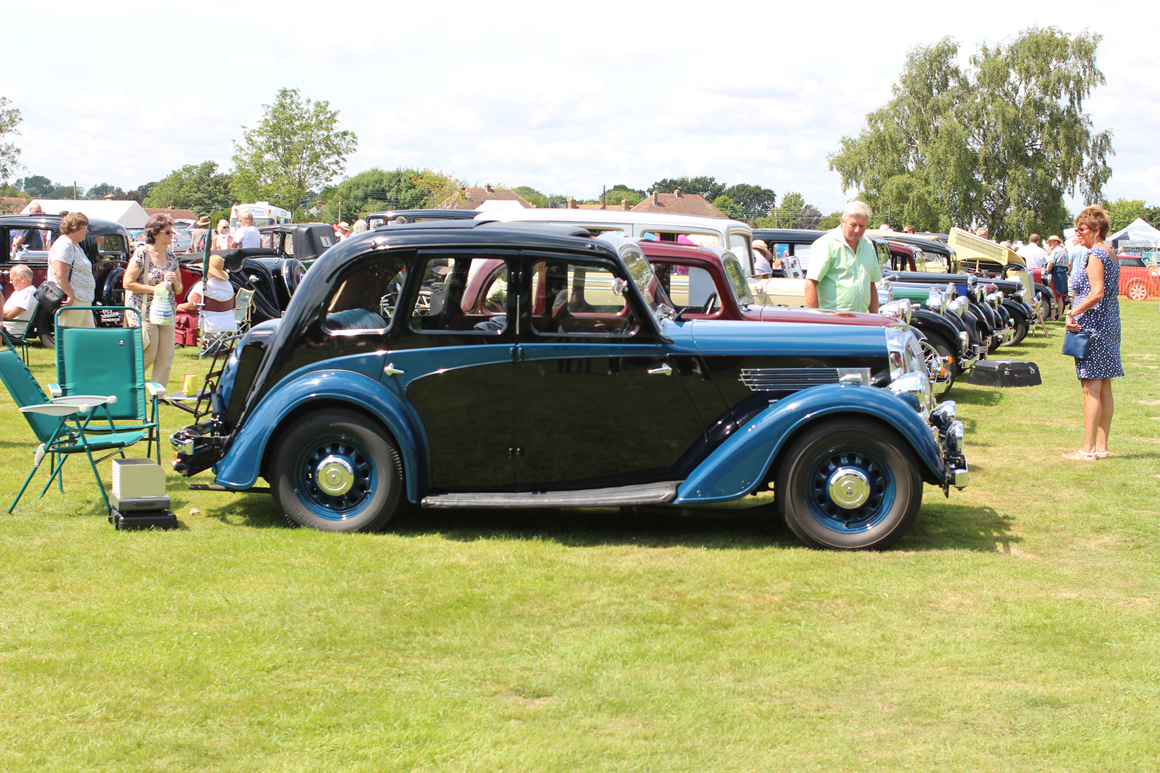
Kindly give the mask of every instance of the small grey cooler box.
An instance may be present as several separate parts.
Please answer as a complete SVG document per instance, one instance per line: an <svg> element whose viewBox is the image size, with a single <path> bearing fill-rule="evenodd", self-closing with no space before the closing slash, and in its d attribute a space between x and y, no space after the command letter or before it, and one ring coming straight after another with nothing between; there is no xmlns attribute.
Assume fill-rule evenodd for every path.
<svg viewBox="0 0 1160 773"><path fill-rule="evenodd" d="M114 459L112 463L113 481L109 499L111 504L109 519L117 529L175 528L178 523L175 514L169 509L170 499L166 492L165 473L153 459Z"/></svg>

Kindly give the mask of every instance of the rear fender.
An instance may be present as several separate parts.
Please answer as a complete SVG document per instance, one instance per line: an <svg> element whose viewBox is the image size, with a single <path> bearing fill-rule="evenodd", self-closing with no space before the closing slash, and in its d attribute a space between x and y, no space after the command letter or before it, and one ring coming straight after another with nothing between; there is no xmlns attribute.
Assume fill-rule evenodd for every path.
<svg viewBox="0 0 1160 773"><path fill-rule="evenodd" d="M697 467L679 488L675 503L713 502L734 500L754 491L767 479L769 470L785 446L801 429L820 420L844 414L867 416L895 429L908 443L919 462L919 472L927 482L943 485L945 475L941 452L927 424L906 402L881 388L855 385L827 385L799 392L791 397L775 402L735 432Z"/></svg>
<svg viewBox="0 0 1160 773"><path fill-rule="evenodd" d="M246 490L256 483L267 448L290 414L316 407L346 405L371 414L382 423L394 438L403 459L408 498L417 502L422 491L424 448L420 434L399 396L380 382L358 373L331 370L314 372L291 381L265 396L254 412L248 417L225 455L214 467L216 484L235 490Z"/></svg>

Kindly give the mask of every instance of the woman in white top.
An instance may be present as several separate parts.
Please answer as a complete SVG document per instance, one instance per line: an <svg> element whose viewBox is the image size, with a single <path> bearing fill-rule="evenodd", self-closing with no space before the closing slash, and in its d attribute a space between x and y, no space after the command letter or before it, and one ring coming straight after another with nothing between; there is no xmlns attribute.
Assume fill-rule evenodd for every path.
<svg viewBox="0 0 1160 773"><path fill-rule="evenodd" d="M196 282L190 289L185 303L178 306L179 310L195 312L200 311L201 324L205 333L232 333L237 331L237 324L234 313L234 303L235 289L229 281L223 258L214 254L209 260L209 280Z"/></svg>
<svg viewBox="0 0 1160 773"><path fill-rule="evenodd" d="M95 294L95 279L93 275L91 262L79 245L87 237L89 221L84 213L74 212L63 217L60 223L61 234L54 242L49 252L49 262L53 281L64 291L67 296L57 318L59 325L70 327L95 327L93 313L89 310L66 310L66 306L92 306Z"/></svg>

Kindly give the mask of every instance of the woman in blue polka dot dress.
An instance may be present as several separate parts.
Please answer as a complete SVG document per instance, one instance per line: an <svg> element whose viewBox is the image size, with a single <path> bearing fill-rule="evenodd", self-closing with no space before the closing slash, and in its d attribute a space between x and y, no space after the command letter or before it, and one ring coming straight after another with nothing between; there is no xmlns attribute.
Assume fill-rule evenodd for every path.
<svg viewBox="0 0 1160 773"><path fill-rule="evenodd" d="M1093 332L1087 356L1082 359L1076 358L1076 371L1084 392L1085 441L1081 449L1062 455L1066 459L1087 461L1108 457L1108 439L1114 408L1111 379L1124 376L1120 356L1120 319L1118 297L1119 265L1110 255L1104 240L1110 227L1109 214L1100 207L1088 206L1076 218L1076 233L1089 251L1085 267L1072 272L1069 286L1075 295L1074 305L1066 317L1067 329L1074 332L1085 330Z"/></svg>

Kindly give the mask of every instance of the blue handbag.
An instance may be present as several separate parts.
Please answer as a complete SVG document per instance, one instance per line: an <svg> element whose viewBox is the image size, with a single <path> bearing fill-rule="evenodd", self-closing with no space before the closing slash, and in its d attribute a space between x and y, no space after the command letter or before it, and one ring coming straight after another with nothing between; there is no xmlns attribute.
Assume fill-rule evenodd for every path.
<svg viewBox="0 0 1160 773"><path fill-rule="evenodd" d="M1088 330L1082 330L1078 332L1066 331L1065 334L1062 349L1062 354L1080 359L1084 359L1087 357L1091 342L1093 332Z"/></svg>

